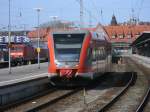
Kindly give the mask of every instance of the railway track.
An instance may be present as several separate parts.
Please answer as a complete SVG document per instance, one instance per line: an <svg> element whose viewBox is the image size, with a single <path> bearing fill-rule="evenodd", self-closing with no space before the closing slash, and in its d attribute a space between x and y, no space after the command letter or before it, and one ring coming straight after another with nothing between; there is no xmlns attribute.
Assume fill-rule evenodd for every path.
<svg viewBox="0 0 150 112"><path fill-rule="evenodd" d="M80 90L81 89L75 89L77 90L68 91L61 95L47 102L32 108L25 111L26 112L36 112L42 109L55 103L58 102L58 101L63 99L69 96L74 94Z"/></svg>
<svg viewBox="0 0 150 112"><path fill-rule="evenodd" d="M131 71L137 71L137 80L134 86L129 89L126 93L121 96L119 100L118 100L113 101L112 99L112 103L110 102L111 103L107 105L103 108L105 109L99 110L99 112L105 112L103 111L112 112L120 112L124 111L137 112L143 112L144 110L144 108L148 100L150 88L149 84L150 84L147 80L147 77L145 77L149 75L145 72L145 67L141 67L141 66L130 59L127 59L127 60L126 64L128 65L127 69ZM141 84L141 88L140 86ZM115 102L117 103L114 103Z"/></svg>
<svg viewBox="0 0 150 112"><path fill-rule="evenodd" d="M150 102L149 98L150 100L150 79L149 72L150 74L149 68L147 68L143 66L140 64L135 63L135 62L136 61L132 60L134 64L136 64L139 69L142 70L142 71L146 76L148 80L149 88L148 86L146 93L145 91L145 95L143 95L143 99L139 105L136 110L136 112L140 112L144 111L148 112L150 108L147 106L148 102L149 100Z"/></svg>
<svg viewBox="0 0 150 112"><path fill-rule="evenodd" d="M126 93L127 90L130 86L131 85L134 83L135 74L133 73L132 72L131 78L127 84L115 97L108 103L101 108L96 111L99 112L103 112L109 109L121 96Z"/></svg>
<svg viewBox="0 0 150 112"><path fill-rule="evenodd" d="M112 77L104 77L104 80L102 80L102 83L98 82L97 83L95 87L89 88L85 88L86 91L81 91L75 94L64 99L63 99L55 104L56 105L51 105L47 107L40 110L39 112L61 112L59 111L64 112L80 112L87 111L87 108L93 104L98 97L99 99L99 97L103 98L103 96L107 97L108 99L108 94L111 100L113 96L116 95L117 91L118 93L122 87L118 87L114 88L111 86L113 86L110 81ZM107 83L109 82L110 84ZM91 112L90 110L89 112Z"/></svg>
<svg viewBox="0 0 150 112"><path fill-rule="evenodd" d="M42 94L37 96L33 96L29 101L29 97L25 102L24 100L22 105L19 104L17 107L17 105L10 108L4 111L7 112L17 112L15 111L20 112L34 112L39 110L40 109L44 108L45 106L53 104L58 101L75 93L79 91L81 89L69 90L58 90L56 87L55 89L47 91L48 92L40 93Z"/></svg>
<svg viewBox="0 0 150 112"><path fill-rule="evenodd" d="M145 95L144 96L142 101L136 110L136 112L143 112L146 105L147 105L150 95L150 87L149 87ZM147 108L149 108L148 106ZM145 110L146 110L146 109L145 108Z"/></svg>
<svg viewBox="0 0 150 112"><path fill-rule="evenodd" d="M108 89L103 88L104 87L103 83L106 84L104 83L109 84L106 82L112 82L110 80L113 78L108 76L106 79L104 76L104 79L99 80L99 82L94 83L92 86L85 88L87 93L85 97L85 101L83 98L83 91L79 88L76 90L65 90L67 89L60 90L62 89L57 90L52 93L50 93L47 95L43 96L40 98L32 100L27 103L23 104L24 105L15 106L6 111L7 112L21 112L23 111L28 112L32 112L37 111L42 112L51 111L51 112L56 110L57 111L62 111L64 108L67 109L71 107L72 108L70 111L84 111L84 108L86 104L89 104L95 100L99 97L106 94L111 94L111 97L117 93L123 87L111 88L107 90ZM109 85L105 85L106 88L108 87L108 88L112 86L112 84L110 83ZM75 104L77 106L74 110L72 107L72 106ZM81 107L82 105L82 109Z"/></svg>
<svg viewBox="0 0 150 112"><path fill-rule="evenodd" d="M146 75L147 75L147 77L149 72L144 72L145 70L145 67L141 68L142 67L138 65L131 60L127 60L129 61L127 63L126 61L127 67L125 71L129 70L132 71L138 70L136 71L138 72L137 77L133 74L132 77L126 86L111 100L109 102L102 106L100 105L103 100L99 101L100 102L99 106L94 107L96 108L89 108L84 110L84 112L106 112L104 111L109 112L140 112L144 111L144 108L148 100L149 96L150 86L150 81L148 84ZM131 84L136 84L134 85L129 88L129 85L133 85ZM146 112L149 112L149 107L146 108L148 108ZM139 71L142 72L142 76L139 72ZM106 103L106 100L104 96L104 100ZM137 78L136 82L133 81ZM121 68L121 67L119 68L120 70ZM136 74L137 73L133 72L134 73ZM95 102L96 103L98 104L99 103ZM133 65L130 64L132 63ZM134 65L135 67L132 66ZM135 96L130 96L133 95ZM116 68L118 69L118 67ZM131 93L132 91L132 95ZM80 112L82 112L81 110ZM150 80L150 77L149 78Z"/></svg>
<svg viewBox="0 0 150 112"><path fill-rule="evenodd" d="M45 95L48 94L55 92L57 89L56 88L52 88L50 89L49 89L46 91L39 93L37 93L37 94L30 97L25 98L21 100L11 103L7 105L2 105L4 106L0 107L0 111L10 111L17 107L19 105L24 105L24 103L29 102L27 101L33 100L37 98Z"/></svg>
<svg viewBox="0 0 150 112"><path fill-rule="evenodd" d="M90 89L86 89L86 95L84 99L83 92L81 89L77 90L67 90L65 89L56 91L52 93L50 93L49 97L45 96L40 100L34 100L30 101L30 103L23 105L25 106L15 107L10 109L6 112L17 112L21 111L30 112L38 112L36 111L43 112L50 112L48 111L55 112L63 111L72 112L98 112L102 112L106 111L111 112L117 112L128 111L139 112L143 111L143 109L145 105L149 95L149 90L144 88L137 91L143 91L143 93L141 92L137 93L136 97L137 95L141 96L139 98L131 98L130 100L134 99L137 103L135 105L131 104L128 109L129 110L122 110L124 109L120 106L124 101L124 104L128 104L130 102L125 102L127 97L128 93L132 92L132 93L136 90L135 88L139 87L139 80L144 82L147 79L143 78L143 75L138 76L138 81L135 82L136 76L134 71L131 75L130 73L130 80L129 78L127 83L126 81L126 86L122 86L118 87L112 85L114 84L105 87L102 83L112 82L112 77L110 77L108 81L104 80L101 80L102 82L98 84L95 88ZM128 60L128 64L127 62L128 67L126 69L130 69L130 71L134 69L130 64L131 60ZM139 67L137 64L135 68L140 70L140 65ZM131 86L129 86L135 84L133 83L137 83L134 85L138 85L137 87ZM134 66L137 63L133 63ZM143 72L144 74L147 72ZM116 109L121 108L118 110ZM125 70L125 68L124 69L121 70ZM114 82L116 81L115 79ZM146 85L141 85L144 86ZM134 96L130 96L133 97L134 97Z"/></svg>

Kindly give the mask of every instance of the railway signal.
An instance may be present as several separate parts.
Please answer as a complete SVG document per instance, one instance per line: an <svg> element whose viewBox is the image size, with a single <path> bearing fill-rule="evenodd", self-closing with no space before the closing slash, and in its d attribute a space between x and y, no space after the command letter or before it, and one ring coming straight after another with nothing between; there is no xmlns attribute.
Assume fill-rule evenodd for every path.
<svg viewBox="0 0 150 112"><path fill-rule="evenodd" d="M8 45L8 48L12 48L12 44L10 42Z"/></svg>
<svg viewBox="0 0 150 112"><path fill-rule="evenodd" d="M37 52L40 53L41 49L39 48L37 48Z"/></svg>

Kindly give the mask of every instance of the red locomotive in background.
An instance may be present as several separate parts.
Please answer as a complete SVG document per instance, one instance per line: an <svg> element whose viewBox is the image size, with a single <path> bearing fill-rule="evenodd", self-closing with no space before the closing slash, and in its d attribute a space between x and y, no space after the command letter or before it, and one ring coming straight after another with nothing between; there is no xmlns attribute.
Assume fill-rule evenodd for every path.
<svg viewBox="0 0 150 112"><path fill-rule="evenodd" d="M106 72L109 72L110 65L111 59L110 55L111 53L111 49L110 44L106 37L106 35L102 32L94 32L87 30L79 30L77 31L73 31L55 32L52 34L48 35L48 42L49 56L50 60L48 69L49 73L50 82L56 85L62 83L60 82L65 82L66 85L68 83L66 82L72 83L76 80L81 79L85 79L92 80L100 76Z"/></svg>
<svg viewBox="0 0 150 112"><path fill-rule="evenodd" d="M17 64L21 65L24 64L33 63L37 62L37 50L33 45L29 44L12 44L11 51L10 56L11 54L11 63L14 65L19 65ZM42 48L41 46L40 55L40 60L46 61L48 58L48 50L46 48Z"/></svg>

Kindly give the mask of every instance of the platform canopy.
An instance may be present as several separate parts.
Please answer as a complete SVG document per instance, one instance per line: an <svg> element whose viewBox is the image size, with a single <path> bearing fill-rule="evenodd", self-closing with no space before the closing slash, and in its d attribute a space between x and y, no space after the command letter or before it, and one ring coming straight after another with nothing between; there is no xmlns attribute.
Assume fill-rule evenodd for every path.
<svg viewBox="0 0 150 112"><path fill-rule="evenodd" d="M147 32L143 32L132 44L132 46L137 47L150 42L150 31L145 31Z"/></svg>

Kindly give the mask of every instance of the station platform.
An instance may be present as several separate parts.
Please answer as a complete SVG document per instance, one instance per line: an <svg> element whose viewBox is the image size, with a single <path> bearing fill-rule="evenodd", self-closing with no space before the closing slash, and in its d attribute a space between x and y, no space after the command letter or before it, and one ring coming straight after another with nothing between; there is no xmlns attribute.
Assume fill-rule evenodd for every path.
<svg viewBox="0 0 150 112"><path fill-rule="evenodd" d="M0 87L7 85L11 85L12 84L21 82L30 80L38 78L47 77L48 73L48 63L41 63L40 65L40 69L38 69L38 64L28 65L13 67L11 69L11 74L9 74L9 69L7 68L0 69Z"/></svg>
<svg viewBox="0 0 150 112"><path fill-rule="evenodd" d="M150 68L150 57L142 56L137 54L133 54L131 57L132 59L146 67Z"/></svg>

